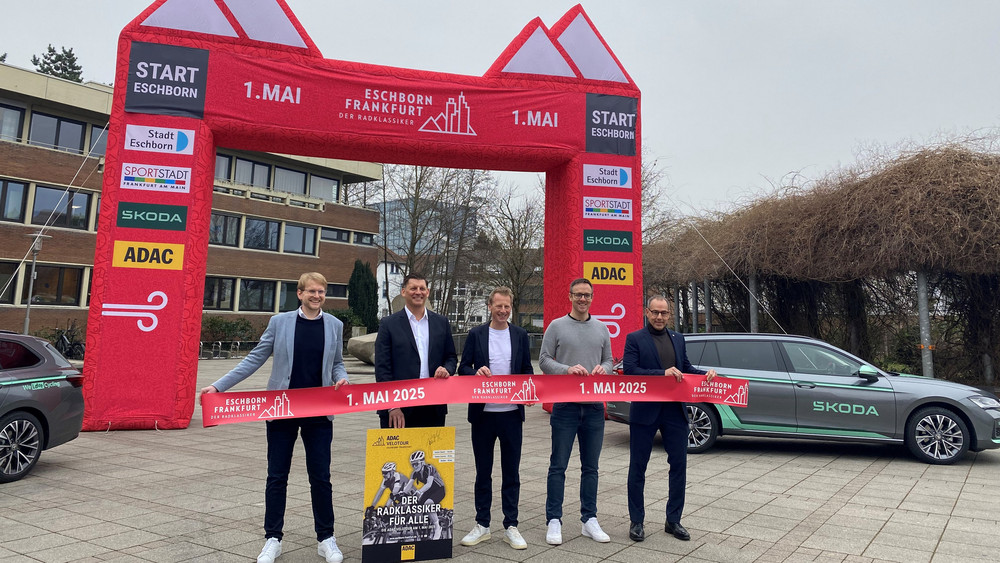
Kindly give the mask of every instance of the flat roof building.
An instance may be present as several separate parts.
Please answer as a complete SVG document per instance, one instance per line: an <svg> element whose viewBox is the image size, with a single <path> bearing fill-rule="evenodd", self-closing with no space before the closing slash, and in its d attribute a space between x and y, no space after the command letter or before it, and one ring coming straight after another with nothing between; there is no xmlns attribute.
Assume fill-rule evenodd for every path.
<svg viewBox="0 0 1000 563"><path fill-rule="evenodd" d="M98 83L80 84L0 63L0 329L22 331L31 271L32 235L42 229L47 236L37 257L36 278L31 292L30 331L86 322L103 177L104 132L112 104L112 88ZM330 281L326 309L347 309L347 286L356 258L376 268L380 256L374 240L379 228L378 211L347 204L346 185L382 179L381 164L223 149L217 150L204 302L205 314L266 319L270 314L297 308L296 283L301 272L319 271Z"/></svg>

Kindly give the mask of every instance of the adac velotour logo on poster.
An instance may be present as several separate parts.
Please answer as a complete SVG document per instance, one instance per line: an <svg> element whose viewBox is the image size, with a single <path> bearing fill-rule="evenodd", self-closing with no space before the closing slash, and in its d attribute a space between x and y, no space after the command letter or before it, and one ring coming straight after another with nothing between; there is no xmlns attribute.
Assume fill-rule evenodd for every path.
<svg viewBox="0 0 1000 563"><path fill-rule="evenodd" d="M128 150L175 154L192 155L195 136L194 130L132 125L126 125L126 131L124 148Z"/></svg>
<svg viewBox="0 0 1000 563"><path fill-rule="evenodd" d="M593 219L606 219L632 221L632 200L623 198L589 197L583 197L583 217Z"/></svg>
<svg viewBox="0 0 1000 563"><path fill-rule="evenodd" d="M120 188L173 193L189 193L191 169L184 167L176 167L136 163L123 163Z"/></svg>
<svg viewBox="0 0 1000 563"><path fill-rule="evenodd" d="M583 164L583 186L610 187L631 189L631 183L632 169L626 167Z"/></svg>
<svg viewBox="0 0 1000 563"><path fill-rule="evenodd" d="M184 244L157 243L119 240L114 242L112 267L169 270L183 270Z"/></svg>

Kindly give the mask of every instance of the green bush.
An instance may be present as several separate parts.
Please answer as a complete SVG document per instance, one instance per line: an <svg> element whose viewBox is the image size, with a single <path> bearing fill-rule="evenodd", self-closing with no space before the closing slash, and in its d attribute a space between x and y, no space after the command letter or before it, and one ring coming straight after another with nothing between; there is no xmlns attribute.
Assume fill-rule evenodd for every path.
<svg viewBox="0 0 1000 563"><path fill-rule="evenodd" d="M245 341L257 340L263 331L257 329L251 321L242 317L232 318L221 316L204 316L202 322L201 341L232 341L236 340Z"/></svg>

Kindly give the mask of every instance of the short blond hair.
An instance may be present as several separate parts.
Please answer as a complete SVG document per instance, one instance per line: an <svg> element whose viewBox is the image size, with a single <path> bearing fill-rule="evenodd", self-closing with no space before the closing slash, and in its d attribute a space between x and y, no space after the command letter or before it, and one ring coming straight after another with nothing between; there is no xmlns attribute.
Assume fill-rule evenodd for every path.
<svg viewBox="0 0 1000 563"><path fill-rule="evenodd" d="M324 290L327 288L328 283L325 277L321 274L317 272L309 272L301 275L298 281L297 290L302 291L304 290L307 283L312 282L316 282L323 286Z"/></svg>
<svg viewBox="0 0 1000 563"><path fill-rule="evenodd" d="M498 286L492 290L487 299L487 305L492 305L495 295L503 295L509 297L513 302L513 293L511 289L505 286Z"/></svg>

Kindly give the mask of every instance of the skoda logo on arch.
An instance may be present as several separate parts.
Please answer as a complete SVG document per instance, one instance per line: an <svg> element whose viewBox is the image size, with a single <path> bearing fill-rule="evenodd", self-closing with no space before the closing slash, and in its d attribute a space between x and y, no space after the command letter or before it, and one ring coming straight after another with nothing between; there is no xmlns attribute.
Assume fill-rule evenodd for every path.
<svg viewBox="0 0 1000 563"><path fill-rule="evenodd" d="M134 125L127 125L124 149L129 150L176 154L193 155L195 131L192 130Z"/></svg>

